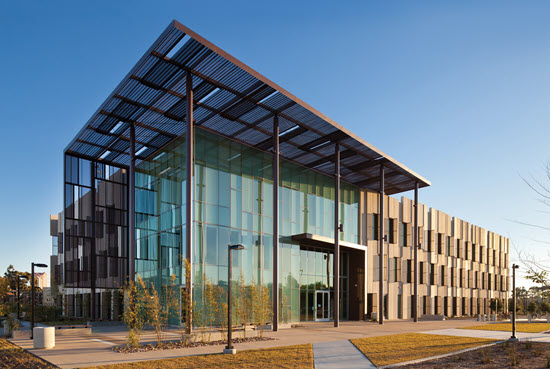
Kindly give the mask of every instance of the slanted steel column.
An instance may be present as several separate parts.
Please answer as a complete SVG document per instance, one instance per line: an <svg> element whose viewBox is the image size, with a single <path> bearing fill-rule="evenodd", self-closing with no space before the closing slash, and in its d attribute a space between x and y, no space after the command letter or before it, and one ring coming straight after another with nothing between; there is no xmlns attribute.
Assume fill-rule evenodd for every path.
<svg viewBox="0 0 550 369"><path fill-rule="evenodd" d="M128 203L129 212L128 216L129 230L128 262L129 267L128 272L129 281L135 281L135 256L136 252L135 227L135 151L135 127L133 123L130 126L130 159L128 177L129 205Z"/></svg>
<svg viewBox="0 0 550 369"><path fill-rule="evenodd" d="M380 197L379 204L380 208L379 213L379 310L378 315L379 324L383 324L384 316L384 286L383 282L384 276L384 244L385 238L384 231L385 233L384 226L385 221L384 218L384 181L384 167L382 164L380 167Z"/></svg>
<svg viewBox="0 0 550 369"><path fill-rule="evenodd" d="M273 331L278 331L279 292L279 154L279 125L278 116L275 114L273 124L273 203L273 281L272 285L273 315Z"/></svg>
<svg viewBox="0 0 550 369"><path fill-rule="evenodd" d="M188 71L186 78L186 204L185 208L186 234L186 247L185 256L189 263L191 270L189 281L185 281L186 291L188 294L188 300L192 305L193 291L193 262L192 258L193 240L193 210L194 206L193 190L194 168L194 141L193 102L192 75ZM192 323L185 326L192 327ZM190 331L185 333L191 333Z"/></svg>
<svg viewBox="0 0 550 369"><path fill-rule="evenodd" d="M339 327L339 317L340 295L340 246L339 242L341 226L340 221L339 207L340 203L340 154L339 145L335 144L335 186L334 229L334 271L333 269L334 277L334 327Z"/></svg>
<svg viewBox="0 0 550 369"><path fill-rule="evenodd" d="M414 322L418 322L418 256L419 240L418 217L418 193L419 185L416 181L414 192L414 220L413 237L414 259L414 264L413 268L414 274L414 282L413 315Z"/></svg>

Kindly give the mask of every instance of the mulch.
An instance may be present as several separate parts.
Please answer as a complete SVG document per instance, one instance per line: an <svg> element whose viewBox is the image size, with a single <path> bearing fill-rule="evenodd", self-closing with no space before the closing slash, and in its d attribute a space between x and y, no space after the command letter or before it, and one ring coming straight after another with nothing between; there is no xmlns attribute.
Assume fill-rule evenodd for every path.
<svg viewBox="0 0 550 369"><path fill-rule="evenodd" d="M445 368L550 368L550 344L525 341L516 343L507 342L438 359L402 366L400 368L430 369Z"/></svg>
<svg viewBox="0 0 550 369"><path fill-rule="evenodd" d="M151 344L141 345L137 348L125 346L114 346L112 349L113 351L123 353L129 353L164 350L200 347L227 344L227 340L218 340L214 341L200 341L188 343L177 341L168 341L161 345L155 344ZM275 340L274 338L266 337L249 337L245 338L232 338L232 343L239 343L263 341Z"/></svg>

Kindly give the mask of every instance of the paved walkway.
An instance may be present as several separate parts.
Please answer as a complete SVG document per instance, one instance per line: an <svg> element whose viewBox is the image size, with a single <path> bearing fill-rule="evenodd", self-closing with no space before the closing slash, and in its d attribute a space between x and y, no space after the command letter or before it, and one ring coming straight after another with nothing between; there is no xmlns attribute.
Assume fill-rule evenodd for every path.
<svg viewBox="0 0 550 369"><path fill-rule="evenodd" d="M377 368L364 355L361 351L360 351L348 340L344 340L340 341L336 341L319 343L313 343L314 369L343 369L366 368L364 369Z"/></svg>
<svg viewBox="0 0 550 369"><path fill-rule="evenodd" d="M56 347L49 350L37 350L33 349L31 340L11 340L11 341L34 354L62 368L70 368L161 359L195 355L219 353L223 350L223 345L195 347L191 348L153 351L125 354L112 351L112 345L124 345L127 334L126 330L120 326L112 327L94 327L92 335L66 336L56 337ZM259 349L302 344L307 343L315 344L325 342L336 342L355 338L413 332L426 332L469 326L480 324L485 324L469 320L450 320L448 321L424 321L416 323L409 321L387 321L382 325L370 322L342 322L340 328L334 328L332 322L302 324L300 328L282 329L277 332L266 332L265 336L274 338L274 340L235 344L237 350ZM153 331L145 331L142 337L142 343L155 342L155 337ZM172 339L177 338L177 334L172 332Z"/></svg>
<svg viewBox="0 0 550 369"><path fill-rule="evenodd" d="M459 336L464 337L483 338L499 340L506 340L510 338L512 332L506 331L494 331L484 330L462 329L443 329L439 330L435 330L420 332L419 333L442 335ZM516 336L520 341L528 340L536 342L550 343L550 334L540 333L534 333L516 332Z"/></svg>

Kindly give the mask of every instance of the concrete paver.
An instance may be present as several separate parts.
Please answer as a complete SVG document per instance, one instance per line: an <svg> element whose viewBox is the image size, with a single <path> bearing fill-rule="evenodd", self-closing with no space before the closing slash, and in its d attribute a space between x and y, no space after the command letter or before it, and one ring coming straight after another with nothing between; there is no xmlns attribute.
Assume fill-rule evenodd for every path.
<svg viewBox="0 0 550 369"><path fill-rule="evenodd" d="M361 351L360 351L348 340L344 340L338 341L316 343L313 344L314 366L315 369L345 369L366 368L364 369L376 368L364 355Z"/></svg>

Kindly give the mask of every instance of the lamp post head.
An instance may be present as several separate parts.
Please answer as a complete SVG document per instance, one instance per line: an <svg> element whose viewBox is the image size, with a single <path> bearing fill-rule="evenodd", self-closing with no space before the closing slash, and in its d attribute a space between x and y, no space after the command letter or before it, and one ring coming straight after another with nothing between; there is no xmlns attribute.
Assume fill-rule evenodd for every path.
<svg viewBox="0 0 550 369"><path fill-rule="evenodd" d="M232 250L243 250L244 248L244 246L240 244L237 244L233 245L229 245L229 249Z"/></svg>
<svg viewBox="0 0 550 369"><path fill-rule="evenodd" d="M47 268L48 266L48 265L41 263L34 263L32 264L36 267Z"/></svg>
<svg viewBox="0 0 550 369"><path fill-rule="evenodd" d="M519 267L519 265L513 264L512 267L514 269L518 269Z"/></svg>

